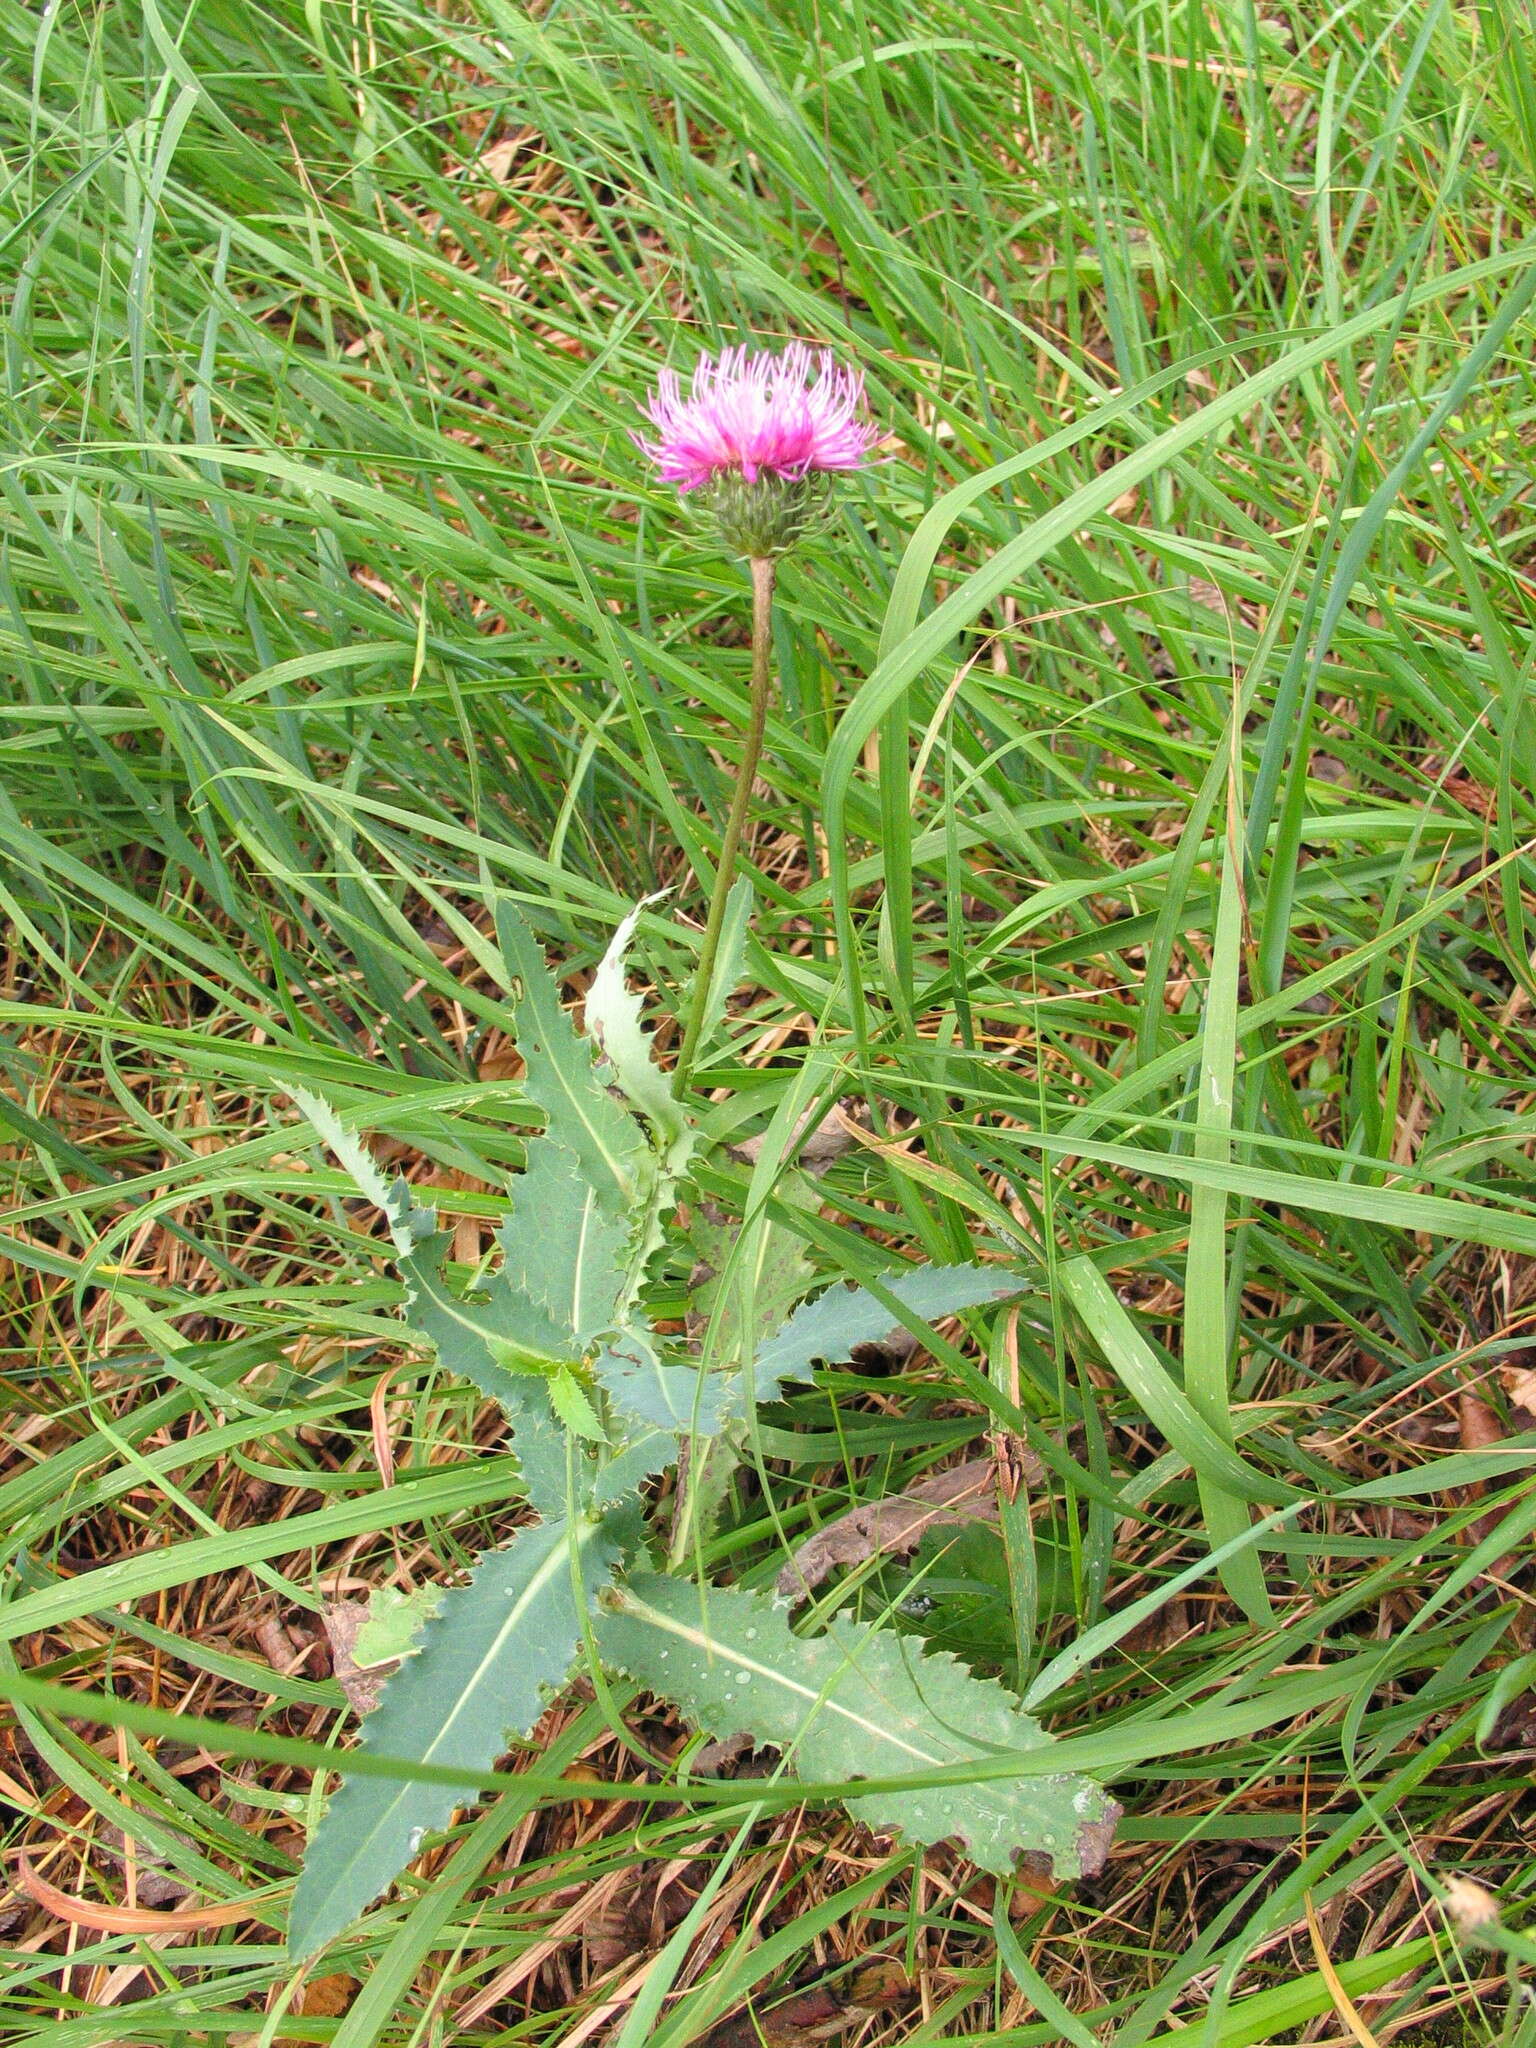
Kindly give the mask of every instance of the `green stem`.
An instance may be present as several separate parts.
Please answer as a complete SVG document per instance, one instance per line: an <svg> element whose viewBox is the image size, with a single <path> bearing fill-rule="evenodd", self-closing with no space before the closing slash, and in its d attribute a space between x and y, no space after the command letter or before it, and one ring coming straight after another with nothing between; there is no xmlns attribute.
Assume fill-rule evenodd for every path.
<svg viewBox="0 0 1536 2048"><path fill-rule="evenodd" d="M774 559L754 557L750 563L753 590L752 671L748 728L722 844L696 974L694 991L676 1071L675 1086L680 1093L686 1086L706 1016L727 901L736 876L736 865L764 738L771 685L771 624L775 571Z"/></svg>

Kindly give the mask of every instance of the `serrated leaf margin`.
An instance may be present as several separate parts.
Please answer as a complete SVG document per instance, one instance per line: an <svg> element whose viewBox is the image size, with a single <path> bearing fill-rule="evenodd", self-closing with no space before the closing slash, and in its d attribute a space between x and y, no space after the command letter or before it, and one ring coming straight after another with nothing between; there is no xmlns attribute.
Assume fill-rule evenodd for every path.
<svg viewBox="0 0 1536 2048"><path fill-rule="evenodd" d="M586 1613L619 1564L623 1545L607 1522L544 1522L519 1532L509 1545L482 1554L466 1584L450 1589L423 1631L419 1650L387 1680L379 1704L363 1721L359 1747L372 1754L490 1773L510 1739L529 1733L550 1697L565 1681L583 1642ZM297 1959L313 1955L361 1913L409 1863L427 1833L443 1826L467 1795L435 1784L345 1775L312 1841L292 1903L290 1951ZM447 1694L448 1711L428 1737L421 1732ZM463 1681L455 1682L455 1662L473 1659ZM482 1641L473 1632L489 1623Z"/></svg>
<svg viewBox="0 0 1536 2048"><path fill-rule="evenodd" d="M861 1777L919 1776L969 1762L1042 1749L1052 1740L997 1681L977 1677L945 1652L922 1655L915 1639L838 1616L820 1637L795 1636L780 1604L755 1590L706 1588L661 1574L638 1574L600 1602L594 1629L600 1655L716 1736L745 1732L788 1753L808 1777L851 1784ZM1077 1877L1102 1864L1119 1810L1094 1781L1069 1772L1033 1774L846 1794L848 1808L872 1827L899 1830L926 1844L956 1837L979 1866L1003 1875L1026 1853L1048 1856L1058 1877ZM914 1702L930 1716L921 1740L901 1732ZM874 1704L856 1709L848 1701L860 1683L875 1692ZM887 1687L892 1703L882 1711L875 1679ZM880 1769L883 1752L896 1768Z"/></svg>
<svg viewBox="0 0 1536 2048"><path fill-rule="evenodd" d="M888 1307L869 1288L838 1282L799 1307L757 1351L752 1365L753 1398L759 1402L773 1398L785 1381L805 1377L814 1363L844 1361L858 1344L876 1341L899 1325ZM998 1267L964 1264L946 1267L914 1266L880 1277L879 1286L921 1320L932 1322L965 1309L1007 1299L1025 1290L1025 1280Z"/></svg>

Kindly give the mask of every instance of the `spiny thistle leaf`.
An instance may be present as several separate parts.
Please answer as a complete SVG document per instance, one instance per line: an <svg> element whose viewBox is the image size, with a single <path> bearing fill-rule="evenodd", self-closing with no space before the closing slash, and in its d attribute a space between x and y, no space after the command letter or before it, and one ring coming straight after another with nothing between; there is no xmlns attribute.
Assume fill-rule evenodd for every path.
<svg viewBox="0 0 1536 2048"><path fill-rule="evenodd" d="M547 1135L529 1143L527 1168L513 1185L514 1210L497 1234L504 1255L501 1274L508 1285L551 1317L564 1335L564 1356L579 1352L588 1339L613 1325L626 1290L633 1218L617 1219L604 1211L597 1188L587 1179L574 1152Z"/></svg>
<svg viewBox="0 0 1536 2048"><path fill-rule="evenodd" d="M525 1736L570 1670L582 1640L585 1611L618 1565L622 1545L612 1525L585 1521L541 1523L480 1560L467 1584L450 1590L423 1633L419 1650L386 1681L379 1706L363 1721L360 1746L371 1754L489 1774L511 1738ZM293 1901L290 1949L297 1958L314 1954L361 1913L415 1856L426 1834L445 1825L467 1794L431 1783L344 1776L313 1839Z"/></svg>
<svg viewBox="0 0 1536 2048"><path fill-rule="evenodd" d="M690 1324L702 1327L704 1360L721 1369L742 1367L803 1297L814 1273L799 1235L772 1216L760 1218L750 1239L750 1263L740 1252L741 1225L703 1213L696 1218L690 1238L707 1272L691 1290ZM734 1411L710 1440L692 1445L678 1480L683 1511L674 1520L672 1560L686 1555L686 1546L712 1530L725 1503L749 1436L738 1383L732 1390ZM789 1206L819 1209L821 1197L804 1175L792 1171L781 1178L775 1193Z"/></svg>
<svg viewBox="0 0 1536 2048"><path fill-rule="evenodd" d="M1042 1748L1052 1740L999 1684L975 1677L947 1653L922 1656L914 1639L838 1616L821 1637L798 1638L774 1600L755 1591L710 1589L662 1575L638 1575L602 1602L595 1633L601 1655L717 1737L744 1732L789 1754L798 1776L822 1782L914 1776ZM1119 1810L1090 1779L1066 1774L997 1777L878 1792L848 1799L850 1813L876 1829L898 1829L924 1844L957 1837L974 1863L1005 1874L1023 1851L1047 1855L1059 1879L1089 1874L1103 1863Z"/></svg>
<svg viewBox="0 0 1536 2048"><path fill-rule="evenodd" d="M754 1364L752 1396L759 1402L773 1398L783 1381L805 1378L814 1363L846 1361L858 1344L880 1340L898 1326L890 1308L868 1289L839 1283L800 1307L758 1351ZM881 1288L921 1320L932 1322L966 1308L1008 1298L1022 1291L1024 1281L998 1268L961 1265L950 1267L918 1266L880 1279Z"/></svg>
<svg viewBox="0 0 1536 2048"><path fill-rule="evenodd" d="M445 1232L422 1241L399 1265L408 1289L407 1322L435 1346L442 1368L465 1379L501 1405L513 1427L513 1441L530 1501L543 1516L563 1514L567 1501L566 1443L552 1416L546 1382L535 1373L510 1370L502 1360L507 1354L527 1355L544 1364L565 1362L571 1355L571 1342L546 1313L495 1275L484 1285L483 1298L456 1293L441 1270L451 1239Z"/></svg>
<svg viewBox="0 0 1536 2048"><path fill-rule="evenodd" d="M544 1307L511 1282L504 1269L481 1275L462 1294L447 1280L444 1266L453 1243L451 1234L438 1231L399 1263L408 1288L409 1321L436 1345L445 1365L499 1400L504 1398L507 1381L520 1379L524 1371L543 1371L570 1360L577 1350L570 1331Z"/></svg>
<svg viewBox="0 0 1536 2048"><path fill-rule="evenodd" d="M391 1185L358 1134L347 1127L330 1104L301 1088L290 1087L290 1097L323 1142L339 1160L363 1195L389 1214L395 1197Z"/></svg>
<svg viewBox="0 0 1536 2048"><path fill-rule="evenodd" d="M616 1452L594 1472L590 1489L591 1507L600 1509L632 1501L647 1480L658 1475L679 1459L679 1440L671 1431L645 1430Z"/></svg>
<svg viewBox="0 0 1536 2048"><path fill-rule="evenodd" d="M572 1153L604 1216L631 1232L652 1206L656 1176L656 1158L638 1123L609 1093L594 1067L594 1045L577 1034L560 1003L558 990L533 935L508 901L497 906L497 932L506 961L522 985L515 1018L517 1044L526 1066L522 1089L548 1116L548 1135Z"/></svg>
<svg viewBox="0 0 1536 2048"><path fill-rule="evenodd" d="M445 1588L427 1583L407 1593L388 1585L376 1588L370 1598L367 1617L352 1646L352 1662L365 1671L418 1653L421 1634L428 1620L438 1611L447 1593Z"/></svg>
<svg viewBox="0 0 1536 2048"><path fill-rule="evenodd" d="M653 1063L649 1035L643 1030L640 1000L627 985L624 968L626 951L642 912L666 891L645 897L621 922L590 983L585 1004L585 1025L622 1094L652 1123L668 1176L680 1175L691 1153L694 1135L683 1108L673 1091L671 1077Z"/></svg>
<svg viewBox="0 0 1536 2048"><path fill-rule="evenodd" d="M466 1379L500 1404L511 1423L528 1497L542 1515L560 1514L567 1504L565 1446L550 1412L548 1393L538 1377L509 1369L505 1358L526 1359L543 1368L569 1359L578 1346L546 1307L510 1283L504 1269L469 1296L456 1292L442 1271L452 1239L436 1229L435 1210L416 1203L405 1180L387 1181L356 1134L321 1099L296 1090L293 1097L319 1136L340 1159L364 1195L385 1211L399 1255L399 1269L407 1290L405 1320L434 1346L444 1369Z"/></svg>
<svg viewBox="0 0 1536 2048"><path fill-rule="evenodd" d="M800 1235L772 1216L763 1216L754 1228L750 1269L737 1251L741 1224L703 1214L695 1219L689 1238L707 1272L691 1289L690 1318L707 1330L707 1354L724 1365L737 1366L753 1356L804 1297L815 1275ZM778 1199L791 1206L819 1209L822 1196L802 1175L792 1171L784 1175L775 1191Z"/></svg>
<svg viewBox="0 0 1536 2048"><path fill-rule="evenodd" d="M400 1176L390 1181L378 1166L359 1135L346 1126L327 1102L296 1086L290 1090L291 1098L329 1149L337 1156L362 1194L384 1212L398 1250L403 1257L436 1229L436 1210L415 1202L411 1185Z"/></svg>
<svg viewBox="0 0 1536 2048"><path fill-rule="evenodd" d="M664 1363L649 1332L631 1325L615 1336L593 1357L592 1371L616 1410L630 1421L671 1431L674 1435L713 1436L720 1429L730 1388L718 1375L703 1372L691 1363Z"/></svg>
<svg viewBox="0 0 1536 2048"><path fill-rule="evenodd" d="M562 1367L549 1376L548 1387L551 1404L558 1418L572 1435L587 1443L598 1444L606 1442L606 1433L586 1391L572 1370Z"/></svg>

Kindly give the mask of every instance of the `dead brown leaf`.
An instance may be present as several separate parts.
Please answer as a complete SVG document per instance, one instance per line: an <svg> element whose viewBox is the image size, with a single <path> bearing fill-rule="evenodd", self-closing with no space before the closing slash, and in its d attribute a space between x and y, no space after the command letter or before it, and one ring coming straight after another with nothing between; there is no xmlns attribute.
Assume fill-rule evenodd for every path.
<svg viewBox="0 0 1536 2048"><path fill-rule="evenodd" d="M734 1765L753 1753L755 1746L754 1738L748 1733L741 1731L706 1743L693 1760L693 1768L699 1776L721 1776Z"/></svg>
<svg viewBox="0 0 1536 2048"><path fill-rule="evenodd" d="M1474 1450L1488 1448L1505 1441L1506 1432L1502 1421L1490 1405L1468 1391L1459 1394L1457 1403L1459 1435L1463 1449ZM1481 1543L1497 1529L1502 1518L1499 1511L1493 1510L1475 1519L1467 1531L1473 1543ZM1496 1578L1507 1569L1512 1553L1506 1553L1488 1568ZM1468 1500L1482 1496L1486 1491L1485 1485L1479 1483L1462 1489Z"/></svg>
<svg viewBox="0 0 1536 2048"><path fill-rule="evenodd" d="M590 1971L594 1977L604 1976L632 1958L659 1948L673 1928L690 1910L709 1875L706 1865L682 1862L659 1868L644 1866L625 1874L625 1881L615 1887L582 1931Z"/></svg>
<svg viewBox="0 0 1536 2048"><path fill-rule="evenodd" d="M899 1962L891 1957L876 1957L833 1988L824 1986L811 1987L763 2013L750 2010L721 2023L705 2037L704 2048L766 2048L806 2048L809 2043L825 2040L911 1998L915 1988Z"/></svg>
<svg viewBox="0 0 1536 2048"><path fill-rule="evenodd" d="M1472 1450L1486 1448L1503 1441L1505 1433L1503 1425L1496 1412L1479 1397L1468 1392L1461 1392L1457 1402L1459 1434L1463 1449Z"/></svg>
<svg viewBox="0 0 1536 2048"><path fill-rule="evenodd" d="M863 2009L845 2004L828 1990L818 1988L798 1995L762 2015L749 2010L719 2024L704 2037L704 2048L805 2048L805 2044L826 2039L867 2015Z"/></svg>
<svg viewBox="0 0 1536 2048"><path fill-rule="evenodd" d="M781 1597L799 1599L821 1584L834 1568L858 1563L880 1554L908 1556L931 1527L997 1519L993 1460L983 1457L929 1476L894 1497L863 1503L824 1526L799 1547L777 1577L776 1588ZM1036 1484L1043 1472L1038 1460L1026 1450L1021 1453L1024 1478Z"/></svg>
<svg viewBox="0 0 1536 2048"><path fill-rule="evenodd" d="M101 1902L83 1900L61 1892L35 1871L25 1855L20 1855L17 1864L17 1888L53 1916L71 1925L108 1933L160 1933L243 1924L255 1920L271 1919L275 1925L279 1910L275 1902L266 1898L257 1902L235 1901L209 1907L159 1911L143 1908L118 1907Z"/></svg>
<svg viewBox="0 0 1536 2048"><path fill-rule="evenodd" d="M167 1871L168 1856L163 1852L152 1851L135 1842L131 1848L122 1830L107 1827L98 1837L98 1847L115 1865L126 1870L131 1866L134 1878L134 1901L139 1906L156 1908L189 1898L191 1889L185 1882Z"/></svg>
<svg viewBox="0 0 1536 2048"><path fill-rule="evenodd" d="M361 1600L343 1600L329 1604L321 1617L330 1647L333 1673L354 1711L360 1716L370 1712L377 1704L384 1681L399 1665L392 1663L362 1668L355 1662L354 1651L358 1636L369 1615L369 1602Z"/></svg>
<svg viewBox="0 0 1536 2048"><path fill-rule="evenodd" d="M786 1148L786 1158L814 1175L819 1174L850 1149L858 1133L857 1121L842 1101L837 1101L813 1126L811 1109L807 1109L796 1124ZM754 1166L761 1156L764 1140L761 1134L751 1136L730 1148L738 1157Z"/></svg>
<svg viewBox="0 0 1536 2048"><path fill-rule="evenodd" d="M359 1988L358 1980L344 1973L331 1973L312 1980L303 1986L292 2008L295 2013L305 2016L338 2017L350 2009Z"/></svg>

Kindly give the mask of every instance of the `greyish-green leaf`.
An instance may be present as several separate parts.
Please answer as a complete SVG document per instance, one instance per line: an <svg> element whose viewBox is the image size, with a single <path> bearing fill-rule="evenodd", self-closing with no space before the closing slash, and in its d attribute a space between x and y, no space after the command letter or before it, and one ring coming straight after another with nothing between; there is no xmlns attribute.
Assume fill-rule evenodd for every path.
<svg viewBox="0 0 1536 2048"><path fill-rule="evenodd" d="M352 1178L360 1193L384 1212L397 1248L403 1257L436 1228L435 1210L415 1203L411 1186L400 1176L390 1181L378 1166L358 1133L352 1131L326 1101L300 1088L290 1088L291 1098L329 1149L335 1154Z"/></svg>
<svg viewBox="0 0 1536 2048"><path fill-rule="evenodd" d="M821 1782L912 1777L1043 1748L1052 1740L999 1683L976 1677L946 1653L923 1656L916 1639L837 1616L823 1636L795 1636L782 1609L763 1592L710 1588L660 1575L639 1575L602 1603L596 1630L600 1655L652 1691L673 1702L705 1732L721 1738L740 1732L785 1751L800 1777ZM1089 1874L1102 1865L1120 1811L1095 1782L1075 1774L1053 1773L894 1789L848 1799L849 1812L876 1829L897 1829L923 1844L957 1838L975 1863L993 1872L1006 1873L1024 1851L1047 1855L1059 1879Z"/></svg>
<svg viewBox="0 0 1536 2048"><path fill-rule="evenodd" d="M580 1351L591 1337L613 1326L628 1285L628 1259L633 1222L609 1215L573 1151L547 1135L529 1143L527 1167L513 1185L513 1211L496 1235L504 1255L501 1273L507 1283L565 1332L567 1354Z"/></svg>
<svg viewBox="0 0 1536 2048"><path fill-rule="evenodd" d="M899 1326L889 1307L868 1289L839 1283L800 1307L758 1353L754 1362L754 1394L758 1402L772 1397L784 1381L805 1378L813 1364L845 1361L858 1344L877 1341ZM999 1268L961 1265L949 1267L918 1266L881 1278L880 1286L920 1320L930 1323L969 1307L1005 1299L1022 1291L1025 1281Z"/></svg>
<svg viewBox="0 0 1536 2048"><path fill-rule="evenodd" d="M585 1389L573 1370L563 1367L551 1374L547 1383L552 1407L559 1420L572 1435L589 1444L602 1444L607 1440L604 1428Z"/></svg>
<svg viewBox="0 0 1536 2048"><path fill-rule="evenodd" d="M578 1035L565 1012L541 950L515 908L505 898L497 906L497 930L503 953L522 990L515 1011L515 1039L526 1066L522 1089L548 1116L548 1135L572 1153L604 1216L631 1229L652 1203L656 1173L655 1155L638 1122L610 1093L595 1068L593 1042Z"/></svg>
<svg viewBox="0 0 1536 2048"><path fill-rule="evenodd" d="M625 955L642 911L666 891L645 897L621 922L590 983L585 1004L585 1025L621 1093L652 1123L668 1176L680 1175L692 1150L693 1134L682 1105L673 1092L671 1077L653 1062L649 1037L643 1029L640 1000L626 983Z"/></svg>
<svg viewBox="0 0 1536 2048"><path fill-rule="evenodd" d="M422 1241L399 1265L409 1291L406 1321L434 1345L443 1368L467 1380L500 1404L509 1419L528 1497L542 1515L559 1515L567 1502L565 1441L552 1416L546 1384L538 1374L511 1370L500 1360L507 1355L528 1355L543 1365L567 1361L573 1353L569 1333L562 1333L546 1313L510 1288L499 1273L470 1295L459 1295L448 1282L441 1267L451 1240L446 1232Z"/></svg>
<svg viewBox="0 0 1536 2048"><path fill-rule="evenodd" d="M358 1133L348 1128L330 1104L300 1087L289 1088L290 1097L328 1149L337 1157L363 1195L388 1213L393 1198L390 1183L371 1155Z"/></svg>
<svg viewBox="0 0 1536 2048"><path fill-rule="evenodd" d="M705 1270L691 1289L688 1328L701 1339L702 1355L712 1368L739 1370L803 1297L813 1273L801 1236L771 1214L759 1218L750 1238L750 1261L740 1254L741 1224L703 1212L696 1219L690 1237ZM744 1418L737 1411L709 1441L693 1446L679 1474L680 1504L674 1523L670 1557L679 1562L693 1542L712 1531L748 1443ZM821 1196L804 1174L792 1170L781 1177L775 1193L787 1207L818 1210ZM739 1411L741 1384L738 1377L731 1405Z"/></svg>
<svg viewBox="0 0 1536 2048"><path fill-rule="evenodd" d="M420 1636L428 1620L438 1611L447 1592L443 1587L427 1584L406 1592L389 1585L376 1588L370 1597L367 1616L352 1645L352 1660L361 1670L371 1670L419 1652Z"/></svg>
<svg viewBox="0 0 1536 2048"><path fill-rule="evenodd" d="M665 1363L650 1332L634 1325L615 1335L592 1359L592 1371L616 1410L629 1421L667 1430L679 1436L713 1436L720 1429L732 1384L716 1374L704 1372L691 1362Z"/></svg>
<svg viewBox="0 0 1536 2048"><path fill-rule="evenodd" d="M371 1754L490 1774L510 1739L529 1733L551 1695L565 1681L582 1642L585 1612L619 1563L620 1545L606 1524L547 1522L519 1533L507 1547L483 1555L467 1584L450 1590L424 1632L419 1649L386 1682L379 1705L362 1723L361 1746ZM344 1775L314 1838L292 1904L290 1949L298 1958L312 1955L347 1927L414 1857L427 1833L444 1826L466 1795L440 1785Z"/></svg>
<svg viewBox="0 0 1536 2048"><path fill-rule="evenodd" d="M648 1479L658 1475L679 1458L679 1440L670 1430L643 1429L592 1471L590 1483L591 1504L598 1509L634 1498Z"/></svg>
<svg viewBox="0 0 1536 2048"><path fill-rule="evenodd" d="M716 1218L706 1213L697 1218L689 1235L705 1271L692 1288L689 1305L690 1328L706 1341L709 1356L723 1365L736 1367L752 1356L803 1299L814 1274L799 1234L770 1214L762 1217L753 1228L751 1265L737 1252L743 1226L734 1219ZM790 1171L783 1176L775 1192L786 1205L818 1209L822 1197L801 1173Z"/></svg>
<svg viewBox="0 0 1536 2048"><path fill-rule="evenodd" d="M503 1269L478 1278L464 1294L455 1290L442 1270L453 1239L441 1231L425 1241L399 1264L409 1290L410 1321L436 1344L444 1363L494 1397L502 1400L505 1381L512 1377L497 1357L525 1358L536 1371L570 1360L579 1351L570 1331L552 1313L511 1284Z"/></svg>

